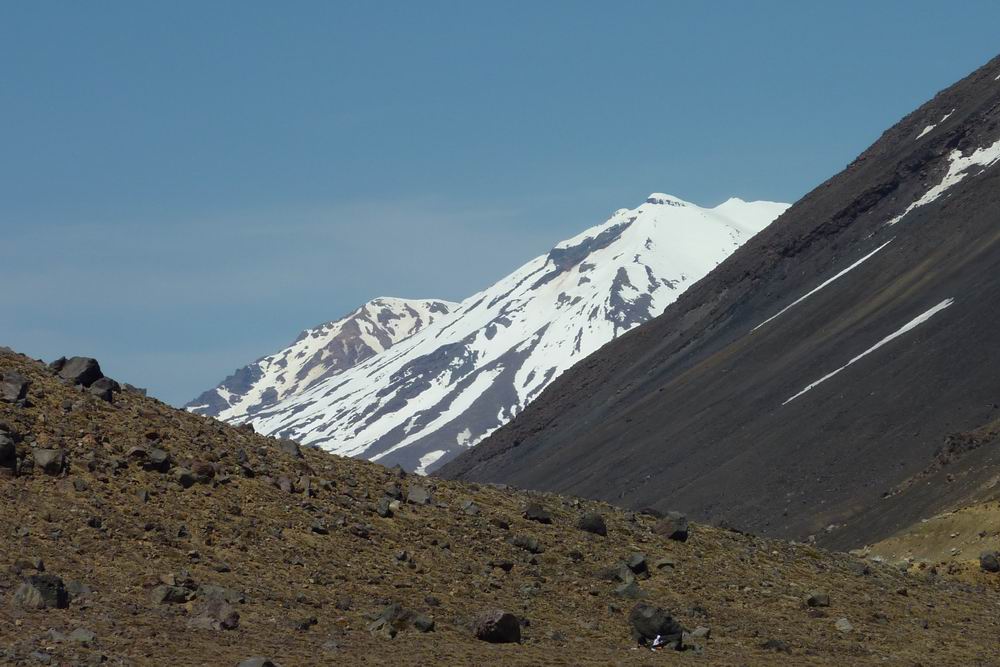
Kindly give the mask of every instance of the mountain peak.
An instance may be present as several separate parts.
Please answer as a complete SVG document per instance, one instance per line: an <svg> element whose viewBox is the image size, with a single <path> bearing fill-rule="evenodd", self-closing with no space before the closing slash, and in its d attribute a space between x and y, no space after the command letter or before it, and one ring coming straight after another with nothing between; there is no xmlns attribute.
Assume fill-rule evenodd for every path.
<svg viewBox="0 0 1000 667"><path fill-rule="evenodd" d="M453 308L448 318L394 345L391 351L358 360L355 365L250 411L225 413L224 418L236 421L251 420L258 432L283 436L334 451L426 473L473 445L518 414L560 374L614 338L655 317L691 285L785 209L751 204L721 212L696 206L671 195L655 193L636 208L619 210L607 220L565 241Z"/></svg>
<svg viewBox="0 0 1000 667"><path fill-rule="evenodd" d="M690 203L672 195L661 193L651 193L644 202L647 204L677 206L689 206Z"/></svg>

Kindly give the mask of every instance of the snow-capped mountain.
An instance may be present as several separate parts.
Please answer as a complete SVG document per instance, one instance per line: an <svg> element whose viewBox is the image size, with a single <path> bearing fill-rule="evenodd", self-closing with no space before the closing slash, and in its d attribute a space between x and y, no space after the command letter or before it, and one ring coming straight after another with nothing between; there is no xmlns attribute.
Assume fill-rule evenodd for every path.
<svg viewBox="0 0 1000 667"><path fill-rule="evenodd" d="M799 540L814 535L821 544L845 550L879 540L956 506L995 500L1000 472L1000 306L1000 61L998 57L903 118L843 170L802 198L773 225L751 240L634 335L620 337L572 369L503 428L436 471L441 476L598 498L633 507L683 511L704 522L724 521L738 529Z"/></svg>
<svg viewBox="0 0 1000 667"><path fill-rule="evenodd" d="M287 437L340 453L427 472L476 443L509 420L565 370L617 336L658 315L686 289L787 208L785 204L732 199L714 208L703 208L668 195L653 194L639 208L619 210L605 222L563 242L485 290L466 299L441 318L386 351L306 386L285 384L267 397L281 399L262 406L260 398L268 389L256 389L242 401L255 407L219 411L219 416L236 422L250 419L259 432ZM283 354L267 364L268 369L292 354ZM313 364L311 379L324 374ZM273 370L268 377L283 377Z"/></svg>
<svg viewBox="0 0 1000 667"><path fill-rule="evenodd" d="M457 304L445 301L389 298L384 297L371 300L345 317L302 332L293 344L284 349L237 370L216 387L203 393L185 406L188 410L217 417L224 420L240 422L283 399L298 394L319 381L336 375L364 360L384 351L439 319L448 315Z"/></svg>

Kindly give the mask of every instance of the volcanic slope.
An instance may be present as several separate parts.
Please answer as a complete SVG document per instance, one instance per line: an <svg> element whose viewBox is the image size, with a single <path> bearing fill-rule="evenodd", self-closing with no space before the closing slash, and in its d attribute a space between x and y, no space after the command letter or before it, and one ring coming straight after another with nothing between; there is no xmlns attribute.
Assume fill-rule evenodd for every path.
<svg viewBox="0 0 1000 667"><path fill-rule="evenodd" d="M687 664L697 652L713 665L774 664L996 664L1000 657L996 641L1000 577L972 571L964 581L862 561L849 555L692 524L685 542L654 533L657 520L595 501L404 475L379 465L303 448L162 404L126 387L106 401L61 379L39 362L0 349L2 384L0 411L0 508L0 663L11 665L60 664L91 665L236 664L254 655L285 666L371 664L536 665ZM637 601L669 610L687 629L706 628L685 638L685 652L651 652L631 639L628 616ZM471 626L480 614L497 608L519 618L521 643L492 644L474 638ZM606 536L576 527L585 513L601 514Z"/></svg>
<svg viewBox="0 0 1000 667"><path fill-rule="evenodd" d="M662 316L612 342L562 376L516 420L439 472L446 477L503 482L612 500L634 507L679 508L703 520L719 521L768 535L803 538L813 533L828 545L851 547L878 540L961 500L997 473L996 466L972 464L988 451L955 463L964 483L954 486L944 473L894 493L895 486L926 469L951 434L970 431L997 418L1000 384L995 361L1000 355L1000 118L1000 59L995 59L901 120L844 170L806 196L671 305Z"/></svg>
<svg viewBox="0 0 1000 667"><path fill-rule="evenodd" d="M483 291L464 300L446 316L383 353L254 413L251 420L258 432L288 437L340 453L426 473L479 441L515 415L561 373L616 336L660 314L677 296L783 211L786 204L731 199L713 208L704 208L665 194L652 194L637 208L619 210L609 220L561 243Z"/></svg>

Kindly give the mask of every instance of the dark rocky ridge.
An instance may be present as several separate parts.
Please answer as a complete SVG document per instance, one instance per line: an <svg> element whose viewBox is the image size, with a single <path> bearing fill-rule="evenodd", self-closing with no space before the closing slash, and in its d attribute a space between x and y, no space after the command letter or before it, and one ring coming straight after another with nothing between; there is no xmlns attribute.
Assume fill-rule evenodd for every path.
<svg viewBox="0 0 1000 667"><path fill-rule="evenodd" d="M990 360L1000 354L1000 310L1000 167L973 171L943 197L911 212L895 226L885 225L941 180L954 149L965 155L1000 140L1000 57L943 92L898 123L838 175L820 185L688 291L660 317L615 340L564 374L514 421L439 471L442 477L500 482L612 500L635 507L682 508L702 520L722 521L765 534L802 538L813 533L831 545L854 546L885 536L933 511L974 497L997 471L994 450L983 447L925 483L882 496L926 468L949 434L973 430L997 417L1000 377ZM787 405L782 403L944 299L956 299L950 308ZM863 264L759 329L752 329L828 279L891 239L890 244ZM924 127L937 123L934 130L917 140Z"/></svg>

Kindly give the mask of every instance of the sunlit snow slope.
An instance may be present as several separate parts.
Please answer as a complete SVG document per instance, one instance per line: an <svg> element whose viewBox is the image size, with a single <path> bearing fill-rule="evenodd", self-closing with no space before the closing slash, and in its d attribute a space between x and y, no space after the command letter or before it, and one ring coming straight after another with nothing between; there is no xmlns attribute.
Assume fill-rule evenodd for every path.
<svg viewBox="0 0 1000 667"><path fill-rule="evenodd" d="M463 301L447 316L386 351L254 413L251 420L258 431L290 438L341 453L428 472L506 423L558 375L613 338L663 312L679 294L787 208L785 204L732 199L708 210L664 194L653 194L638 209L621 209L604 223L562 243L485 290ZM241 422L246 419L231 410L219 416Z"/></svg>
<svg viewBox="0 0 1000 667"><path fill-rule="evenodd" d="M215 388L205 392L185 406L189 410L231 421L241 421L280 400L295 395L321 380L336 375L385 350L448 314L457 305L446 301L387 298L373 299L345 317L302 332L292 345L236 371Z"/></svg>

